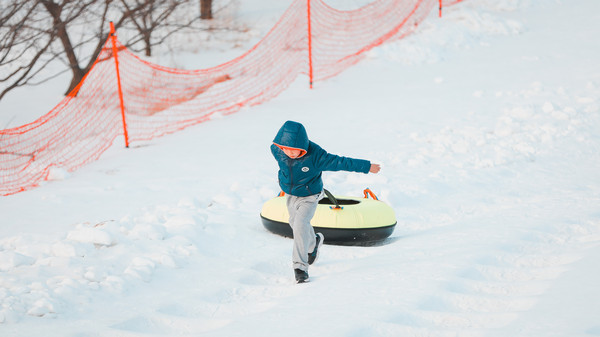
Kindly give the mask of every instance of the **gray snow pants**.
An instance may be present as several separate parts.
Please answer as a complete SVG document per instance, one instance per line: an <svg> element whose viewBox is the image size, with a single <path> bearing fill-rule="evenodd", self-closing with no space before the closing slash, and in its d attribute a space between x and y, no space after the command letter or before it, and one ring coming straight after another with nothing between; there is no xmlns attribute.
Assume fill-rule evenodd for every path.
<svg viewBox="0 0 600 337"><path fill-rule="evenodd" d="M321 193L304 197L299 197L290 195L286 195L286 200L289 216L289 223L293 231L294 241L292 258L293 268L308 271L308 254L312 252L315 248L316 242L316 236L313 228L310 222L315 213L318 202L323 197L323 191Z"/></svg>

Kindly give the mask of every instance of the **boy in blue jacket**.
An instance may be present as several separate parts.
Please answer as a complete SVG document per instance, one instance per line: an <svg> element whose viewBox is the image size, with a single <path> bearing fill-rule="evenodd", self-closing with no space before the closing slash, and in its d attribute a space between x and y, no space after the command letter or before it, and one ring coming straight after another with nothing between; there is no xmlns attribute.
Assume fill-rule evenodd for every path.
<svg viewBox="0 0 600 337"><path fill-rule="evenodd" d="M271 151L279 166L278 178L281 189L286 195L286 202L289 214L289 223L293 231L294 241L292 261L297 284L309 281L308 266L315 262L324 239L321 233L315 234L310 222L315 213L318 202L323 195L322 171L349 171L367 173L378 173L380 169L379 164L372 164L370 161L339 156L328 153L318 145L309 140L304 126L298 122L286 121L278 132L271 146Z"/></svg>

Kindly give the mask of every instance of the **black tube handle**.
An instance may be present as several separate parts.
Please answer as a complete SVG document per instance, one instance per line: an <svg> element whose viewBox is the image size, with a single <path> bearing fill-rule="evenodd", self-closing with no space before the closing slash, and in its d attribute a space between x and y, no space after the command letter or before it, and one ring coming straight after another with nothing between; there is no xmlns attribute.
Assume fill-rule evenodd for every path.
<svg viewBox="0 0 600 337"><path fill-rule="evenodd" d="M328 199L336 206L332 208L335 209L340 209L343 207L340 207L338 202L336 198L326 189L323 189L324 192L328 198Z"/></svg>

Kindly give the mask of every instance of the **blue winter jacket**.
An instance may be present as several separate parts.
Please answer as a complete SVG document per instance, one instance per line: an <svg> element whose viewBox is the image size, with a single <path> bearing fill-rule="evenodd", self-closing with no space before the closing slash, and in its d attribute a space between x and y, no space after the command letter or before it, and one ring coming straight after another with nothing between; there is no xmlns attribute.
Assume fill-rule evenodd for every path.
<svg viewBox="0 0 600 337"><path fill-rule="evenodd" d="M329 154L318 145L309 140L305 129L303 125L297 122L291 121L286 121L277 134L271 146L271 151L279 166L279 171L278 176L281 189L287 194L301 197L320 193L323 189L322 174L323 171L348 171L368 173L370 169L370 161L339 156L333 154ZM303 151L301 157L293 159L287 156L280 147L299 149Z"/></svg>

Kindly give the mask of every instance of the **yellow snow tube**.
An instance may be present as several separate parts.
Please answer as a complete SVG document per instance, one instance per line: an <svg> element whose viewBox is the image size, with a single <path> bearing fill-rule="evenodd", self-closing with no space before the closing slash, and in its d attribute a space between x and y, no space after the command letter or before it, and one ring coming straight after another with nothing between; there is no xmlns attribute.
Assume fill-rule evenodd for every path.
<svg viewBox="0 0 600 337"><path fill-rule="evenodd" d="M370 190L366 188L363 198L343 196L335 197L325 190L329 197L320 200L311 223L315 231L323 234L325 238L325 243L346 244L379 241L389 237L393 232L397 222L393 209L378 199ZM281 195L267 201L262 208L261 217L264 227L271 232L287 237L293 237L292 230L288 223L289 219L285 196ZM370 194L372 199L367 198Z"/></svg>

